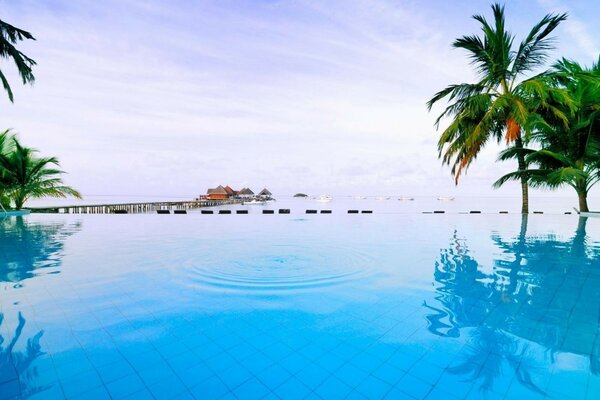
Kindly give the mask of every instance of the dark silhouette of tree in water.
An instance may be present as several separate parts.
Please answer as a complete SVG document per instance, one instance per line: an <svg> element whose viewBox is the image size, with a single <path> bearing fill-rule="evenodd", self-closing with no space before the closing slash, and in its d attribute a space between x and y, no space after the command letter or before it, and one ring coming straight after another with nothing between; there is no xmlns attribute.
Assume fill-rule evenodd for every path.
<svg viewBox="0 0 600 400"><path fill-rule="evenodd" d="M5 347L3 346L5 341L4 337L0 334L0 379L4 382L2 385L2 392L7 395L13 396L18 393L18 398L26 398L46 390L51 386L43 386L35 385L34 381L38 375L37 369L31 365L37 358L44 354L41 350L40 339L43 335L43 331L39 331L36 335L28 339L25 350L21 352L13 350L20 338L26 321L20 312L18 315L18 325L15 331L15 335ZM0 327L4 320L4 315L0 313Z"/></svg>
<svg viewBox="0 0 600 400"><path fill-rule="evenodd" d="M81 227L80 221L70 224L63 222L46 222L42 223L28 222L22 217L8 218L0 222L0 251L6 260L0 266L0 282L14 282L19 285L24 280L33 277L37 274L36 270L43 268L57 267L61 265L61 254L66 238L79 231Z"/></svg>
<svg viewBox="0 0 600 400"><path fill-rule="evenodd" d="M552 362L556 350L580 354L591 355L590 370L595 374L600 373L600 345L592 334L589 343L573 343L565 340L568 327L563 322L568 320L572 310L578 303L580 292L576 289L584 284L592 267L598 264L598 250L587 246L585 228L587 218L581 218L575 235L564 242L555 237L536 238L527 236L527 216L523 216L520 233L515 239L504 240L496 233L491 238L506 256L496 261L492 271L488 273L481 270L476 260L471 256L465 240L454 233L451 247L442 250L434 272L434 278L438 285L435 298L440 306L423 303L432 313L426 315L429 332L439 336L453 338L459 337L463 328L470 328L470 342L469 350L458 364L448 369L452 374L465 375L467 380L480 382L479 389L485 391L492 389L495 380L502 375L505 366L513 370L516 378L523 386L537 393L543 393L530 374L537 368L528 346L520 338L537 343L548 349ZM585 313L584 319L594 321L598 327L598 308L600 304L600 295L597 290L586 292L586 308L579 311ZM484 360L486 368L480 368Z"/></svg>

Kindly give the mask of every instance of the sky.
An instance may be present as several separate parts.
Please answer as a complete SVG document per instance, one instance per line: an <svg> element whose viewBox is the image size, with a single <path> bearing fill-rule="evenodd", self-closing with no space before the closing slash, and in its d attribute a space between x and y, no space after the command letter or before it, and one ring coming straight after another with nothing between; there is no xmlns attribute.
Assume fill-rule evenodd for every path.
<svg viewBox="0 0 600 400"><path fill-rule="evenodd" d="M478 32L478 24L469 17L477 12L490 17L490 1L310 0L199 1L183 0L0 0L0 18L32 33L37 40L22 44L22 50L37 61L35 85L20 86L12 65L0 60L0 67L10 79L15 93L14 105L0 95L0 126L17 132L24 144L60 159L66 182L88 196L119 196L194 197L219 184L258 189L266 186L275 194L290 195L297 192L340 195L476 195L509 196L520 194L517 183L496 191L490 187L499 176L514 169L514 164L494 162L499 148L493 145L486 148L456 187L448 167L438 159L434 121L441 108L428 112L424 103L447 84L472 81L476 78L465 54L450 47L454 38ZM520 39L546 12L568 12L570 17L557 31L557 48L551 59L564 56L588 65L597 59L600 49L600 2L551 0L506 1L507 24Z"/></svg>

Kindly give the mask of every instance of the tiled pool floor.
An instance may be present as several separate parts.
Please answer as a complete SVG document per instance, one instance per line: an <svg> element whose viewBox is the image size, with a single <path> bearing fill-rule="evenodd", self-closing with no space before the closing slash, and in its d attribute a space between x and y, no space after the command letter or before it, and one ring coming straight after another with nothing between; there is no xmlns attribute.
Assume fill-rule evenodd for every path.
<svg viewBox="0 0 600 400"><path fill-rule="evenodd" d="M504 217L492 216L378 216L365 220L281 217L267 221L259 216L210 224L195 216L182 220L165 220L154 215L34 216L6 219L0 227L0 398L63 399L447 399L600 399L600 220L580 220L571 216Z"/></svg>

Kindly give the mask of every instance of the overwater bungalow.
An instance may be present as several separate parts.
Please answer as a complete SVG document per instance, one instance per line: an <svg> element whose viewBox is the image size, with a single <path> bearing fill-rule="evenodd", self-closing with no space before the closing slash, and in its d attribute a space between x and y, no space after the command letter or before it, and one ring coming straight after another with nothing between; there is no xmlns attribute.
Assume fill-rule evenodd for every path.
<svg viewBox="0 0 600 400"><path fill-rule="evenodd" d="M272 193L266 188L265 188L259 192L257 196L258 197L266 198L270 198L272 197Z"/></svg>
<svg viewBox="0 0 600 400"><path fill-rule="evenodd" d="M212 200L223 200L227 199L231 196L230 195L226 189L221 185L220 185L216 188L207 190L207 199Z"/></svg>
<svg viewBox="0 0 600 400"><path fill-rule="evenodd" d="M247 188L242 188L237 194L238 197L243 198L252 198L254 197L254 193L251 189Z"/></svg>

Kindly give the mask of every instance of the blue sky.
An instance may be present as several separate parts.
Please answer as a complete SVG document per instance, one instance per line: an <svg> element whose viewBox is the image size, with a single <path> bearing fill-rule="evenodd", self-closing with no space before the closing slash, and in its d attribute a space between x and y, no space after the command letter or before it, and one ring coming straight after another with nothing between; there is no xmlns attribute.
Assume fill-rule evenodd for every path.
<svg viewBox="0 0 600 400"><path fill-rule="evenodd" d="M15 94L15 105L0 97L0 117L4 127L14 128L24 142L60 159L68 174L66 181L88 195L125 195L194 196L219 183L257 188L267 185L274 193L389 194L435 195L440 194L518 195L516 184L494 192L491 183L514 166L494 162L498 148L487 148L455 189L449 170L437 160L435 113L426 113L425 102L436 91L451 83L473 80L473 74L463 53L450 48L453 38L478 31L470 16L475 13L489 14L489 1L256 1L28 0L0 0L2 18L33 33L38 40L24 45L24 51L38 62L35 86L19 87L9 64L0 65L12 78ZM547 12L568 11L571 17L558 29L558 48L553 57L566 56L590 65L600 50L599 3L592 1L506 1L509 27L520 36Z"/></svg>

